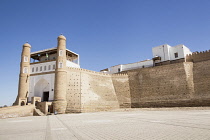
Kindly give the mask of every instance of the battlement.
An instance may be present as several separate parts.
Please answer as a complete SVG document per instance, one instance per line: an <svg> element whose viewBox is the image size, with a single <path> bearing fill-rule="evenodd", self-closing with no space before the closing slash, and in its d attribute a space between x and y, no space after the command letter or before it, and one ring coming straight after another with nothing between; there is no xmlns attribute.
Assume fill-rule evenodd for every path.
<svg viewBox="0 0 210 140"><path fill-rule="evenodd" d="M111 76L111 74L108 74L100 72L93 71L85 69L72 67L68 67L69 70L77 70L83 72L87 72L91 73L96 74L107 76Z"/></svg>
<svg viewBox="0 0 210 140"><path fill-rule="evenodd" d="M121 73L119 74L112 74L113 77L125 76L129 76L128 75L127 73Z"/></svg>
<svg viewBox="0 0 210 140"><path fill-rule="evenodd" d="M207 51L195 52L191 53L193 54L188 54L186 57L186 62L196 62L194 63L208 60L210 60L210 50L205 50Z"/></svg>
<svg viewBox="0 0 210 140"><path fill-rule="evenodd" d="M68 67L69 70L78 70L83 72L87 72L100 75L109 76L129 76L125 73L115 74L108 74L106 73L93 71L85 69L72 67Z"/></svg>

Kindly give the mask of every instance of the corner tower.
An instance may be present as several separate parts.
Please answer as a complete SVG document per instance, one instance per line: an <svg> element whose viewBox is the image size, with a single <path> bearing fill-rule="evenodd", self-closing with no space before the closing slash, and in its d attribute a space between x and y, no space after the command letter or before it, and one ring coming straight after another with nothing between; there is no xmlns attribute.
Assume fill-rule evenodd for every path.
<svg viewBox="0 0 210 140"><path fill-rule="evenodd" d="M59 113L65 113L67 104L66 99L66 92L67 78L66 61L66 38L62 35L60 35L57 39L58 43L57 48L57 54L56 63L55 76L54 95L53 110Z"/></svg>
<svg viewBox="0 0 210 140"><path fill-rule="evenodd" d="M22 50L20 66L19 82L18 91L18 95L14 104L15 105L26 105L27 101L27 99L29 92L30 70L30 55L31 45L27 43L26 42L23 46Z"/></svg>

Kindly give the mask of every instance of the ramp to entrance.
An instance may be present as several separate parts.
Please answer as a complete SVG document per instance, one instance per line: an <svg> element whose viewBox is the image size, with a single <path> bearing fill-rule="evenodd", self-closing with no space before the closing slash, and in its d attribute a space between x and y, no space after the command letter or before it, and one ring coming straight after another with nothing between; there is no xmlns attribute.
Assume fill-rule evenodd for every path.
<svg viewBox="0 0 210 140"><path fill-rule="evenodd" d="M12 106L8 107L0 108L0 119L11 118L19 117L28 116L33 116L33 112L35 108L36 107L32 104L33 105L18 106Z"/></svg>

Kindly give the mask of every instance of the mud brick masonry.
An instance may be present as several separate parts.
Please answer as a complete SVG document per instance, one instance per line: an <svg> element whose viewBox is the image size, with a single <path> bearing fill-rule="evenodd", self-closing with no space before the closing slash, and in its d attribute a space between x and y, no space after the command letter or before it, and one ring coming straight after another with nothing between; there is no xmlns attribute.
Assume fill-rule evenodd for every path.
<svg viewBox="0 0 210 140"><path fill-rule="evenodd" d="M80 68L79 61L79 55L67 49L66 48L66 39L62 34L57 38L58 42L57 47L32 53L30 51L31 47L28 43L24 44L21 57L18 95L13 107L4 108L0 110L0 118L34 115L41 115L49 113L74 113L87 112L106 111L114 109L125 108L156 107L185 107L206 106L210 106L210 51L198 52L186 55L185 58L172 61L166 61L155 64L153 66L127 70L125 71L113 74L92 71ZM17 110L22 110L21 112Z"/></svg>

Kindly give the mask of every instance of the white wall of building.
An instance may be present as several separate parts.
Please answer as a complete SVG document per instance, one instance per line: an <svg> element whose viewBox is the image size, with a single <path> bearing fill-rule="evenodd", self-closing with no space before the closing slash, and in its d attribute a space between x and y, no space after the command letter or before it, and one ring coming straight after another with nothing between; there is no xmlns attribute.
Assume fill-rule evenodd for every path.
<svg viewBox="0 0 210 140"><path fill-rule="evenodd" d="M41 97L43 101L43 92L49 91L49 100L53 100L54 98L54 86L55 74L53 73L49 74L40 75L30 76L30 80L29 95L29 101L31 101L31 97L35 96L37 97Z"/></svg>
<svg viewBox="0 0 210 140"><path fill-rule="evenodd" d="M187 56L185 55L192 54L191 50L190 52L190 49L183 45L184 53L185 58Z"/></svg>
<svg viewBox="0 0 210 140"><path fill-rule="evenodd" d="M172 47L168 45L163 45L152 48L153 56L154 57L159 56L161 57L161 61L174 60L178 59L185 58L187 54L191 54L192 52L185 46L181 44L182 45L179 45ZM175 53L178 53L178 57L175 57Z"/></svg>
<svg viewBox="0 0 210 140"><path fill-rule="evenodd" d="M31 97L35 96L37 97L41 97L43 101L43 92L45 92L49 91L49 100L53 100L54 98L54 82L55 74L53 73L49 73L51 74L46 74L30 76L30 84L29 91L30 89L29 96L29 101L31 101ZM56 61L49 61L51 62L47 62L31 64L30 69L31 74L39 74L47 72L51 72L55 71ZM81 67L77 64L67 60L66 64L68 68L69 67L74 67L78 68Z"/></svg>
<svg viewBox="0 0 210 140"><path fill-rule="evenodd" d="M33 74L45 72L48 72L55 71L56 65L56 61L49 61L51 62L46 62L34 64L33 63L30 67L30 73ZM69 67L73 67L80 68L80 65L77 64L73 62L67 60L66 62L66 66Z"/></svg>
<svg viewBox="0 0 210 140"><path fill-rule="evenodd" d="M144 60L146 61L142 61L134 63L126 64L122 65L122 71L125 71L133 69L141 68L148 67L152 67L153 65L153 60Z"/></svg>
<svg viewBox="0 0 210 140"><path fill-rule="evenodd" d="M108 69L110 71L104 72L107 73L111 74L118 73L124 71L135 69L140 68L148 67L152 67L153 65L153 60L144 60L146 61L142 61L134 63L119 65L113 66Z"/></svg>
<svg viewBox="0 0 210 140"><path fill-rule="evenodd" d="M79 67L81 66L77 64L68 60L66 62L66 66L69 67L81 68Z"/></svg>
<svg viewBox="0 0 210 140"><path fill-rule="evenodd" d="M171 46L170 46L166 44L165 45L161 45L153 48L152 47L153 57L160 56L161 57L161 61L165 61L170 60L170 52Z"/></svg>
<svg viewBox="0 0 210 140"><path fill-rule="evenodd" d="M176 45L178 46L171 47L170 52L170 54L171 58L170 56L171 59L169 60L174 60L184 58L185 57L184 52L183 45ZM179 54L178 55L178 57L175 57L175 53Z"/></svg>
<svg viewBox="0 0 210 140"><path fill-rule="evenodd" d="M122 65L118 65L110 67L108 72L107 73L111 74L121 72L122 70Z"/></svg>
<svg viewBox="0 0 210 140"><path fill-rule="evenodd" d="M45 72L48 72L55 71L56 61L52 61L48 62L40 63L30 65L30 70L31 68L30 73L33 74Z"/></svg>
<svg viewBox="0 0 210 140"><path fill-rule="evenodd" d="M192 54L192 52L185 46L181 44L182 45L179 45L172 47L170 45L164 44L166 45L162 45L152 48L153 58L159 56L157 57L161 57L161 60L156 60L157 63L157 61L159 62L171 60L181 59L186 57L187 54ZM153 65L153 60L144 60L146 61L142 61L134 63L127 64L121 65L111 66L113 67L108 68L108 71L102 71L108 73L110 73L111 74L134 69L146 67L152 67Z"/></svg>

